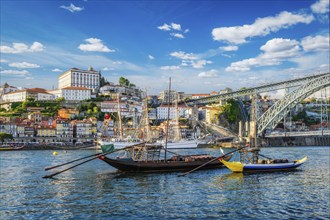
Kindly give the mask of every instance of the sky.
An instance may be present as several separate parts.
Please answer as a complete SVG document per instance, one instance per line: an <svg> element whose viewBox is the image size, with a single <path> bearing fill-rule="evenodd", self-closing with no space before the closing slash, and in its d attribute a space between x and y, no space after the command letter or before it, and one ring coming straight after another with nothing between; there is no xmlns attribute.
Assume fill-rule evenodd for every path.
<svg viewBox="0 0 330 220"><path fill-rule="evenodd" d="M156 94L168 88L169 77L171 77L172 89L187 93L208 93L221 90L229 87L233 90L301 77L306 75L329 72L329 0L266 0L240 0L224 1L220 0L168 1L122 1L94 0L66 1L47 0L31 1L0 0L1 4L0 55L1 84L7 83L13 86L29 88L38 87L48 89L58 88L58 75L72 68L87 69L91 66L110 82L118 83L119 76L125 77L132 83L151 94Z"/></svg>

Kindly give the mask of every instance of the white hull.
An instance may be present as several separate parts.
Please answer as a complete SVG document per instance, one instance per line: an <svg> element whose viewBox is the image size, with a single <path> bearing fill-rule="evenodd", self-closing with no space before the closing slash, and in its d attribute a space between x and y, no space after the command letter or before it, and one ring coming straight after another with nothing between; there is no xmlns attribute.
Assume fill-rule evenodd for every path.
<svg viewBox="0 0 330 220"><path fill-rule="evenodd" d="M174 142L168 142L167 145L167 149L192 149L197 148L197 147L200 142L197 140L182 140L184 141ZM98 141L98 148L103 145L113 144L115 149L121 149L125 147L135 145L141 143L139 142L127 142L105 141ZM164 148L165 146L165 141L157 141L158 144L162 144Z"/></svg>
<svg viewBox="0 0 330 220"><path fill-rule="evenodd" d="M167 145L167 149L193 149L198 147L199 141L197 140L181 140L183 141L175 142L168 142ZM162 144L165 148L165 141L159 141L156 143L158 143Z"/></svg>
<svg viewBox="0 0 330 220"><path fill-rule="evenodd" d="M108 141L98 141L98 148L100 148L100 146L104 145L113 144L115 149L121 149L125 147L135 145L140 143L142 142L128 142L122 141L124 142Z"/></svg>

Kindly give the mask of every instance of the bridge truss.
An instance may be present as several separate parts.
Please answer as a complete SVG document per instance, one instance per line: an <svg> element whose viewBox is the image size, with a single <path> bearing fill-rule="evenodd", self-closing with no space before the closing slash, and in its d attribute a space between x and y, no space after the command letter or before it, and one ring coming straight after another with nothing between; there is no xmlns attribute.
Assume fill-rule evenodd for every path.
<svg viewBox="0 0 330 220"><path fill-rule="evenodd" d="M301 86L295 90L290 93L282 99L278 101L267 110L262 116L258 118L257 123L257 134L261 134L264 130L268 128L273 130L279 122L288 114L290 110L300 102L309 96L325 87L330 86L330 73L322 75L318 77Z"/></svg>
<svg viewBox="0 0 330 220"><path fill-rule="evenodd" d="M309 84L311 82L315 79L320 77L329 75L330 73L324 73L322 74L312 75L305 77L290 80L272 83L256 87L246 89L237 91L220 94L207 97L203 98L188 100L184 102L187 104L206 104L214 102L218 102L222 100L232 99L245 96L254 95L258 93L262 93L266 92L275 91L281 89L297 87L305 84Z"/></svg>
<svg viewBox="0 0 330 220"><path fill-rule="evenodd" d="M274 83L269 84L247 89L216 95L198 99L185 101L188 104L206 104L214 102L218 102L221 100L231 99L249 95L253 95L266 92L295 87L299 87L287 95L281 100L278 101L272 106L263 114L257 119L257 134L259 135L267 129L274 129L279 122L290 112L290 110L303 100L314 93L326 87L330 86L330 73L318 74L291 80Z"/></svg>

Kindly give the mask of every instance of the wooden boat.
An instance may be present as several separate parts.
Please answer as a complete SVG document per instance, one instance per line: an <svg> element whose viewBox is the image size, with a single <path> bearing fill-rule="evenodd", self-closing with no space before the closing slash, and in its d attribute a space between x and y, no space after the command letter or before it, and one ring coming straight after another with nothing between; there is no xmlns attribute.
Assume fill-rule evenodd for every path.
<svg viewBox="0 0 330 220"><path fill-rule="evenodd" d="M165 172L184 171L188 171L200 166L212 160L214 160L201 168L202 169L214 169L223 167L223 164L216 160L216 157L209 155L204 154L194 155L175 155L168 159L161 158L161 153L160 151L164 148L160 145L156 145L144 144L139 146L135 146L126 150L130 156L123 158L111 158L107 156L101 156L98 158L121 171L128 172L150 173L153 172ZM228 155L223 158L224 161L227 161L231 159L232 155ZM109 152L109 149L102 148L103 152Z"/></svg>
<svg viewBox="0 0 330 220"><path fill-rule="evenodd" d="M289 160L285 159L273 159L263 155L259 153L260 149L258 144L257 125L256 119L257 111L257 103L253 98L252 100L253 102L251 110L252 111L251 115L254 115L254 121L249 122L252 127L251 132L252 130L254 137L252 138L254 147L250 147L248 144L245 149L240 150L240 162L230 162L219 160L222 163L229 169L233 172L243 173L246 172L263 172L286 171L290 171L295 169L307 161L307 157L302 158L302 159L289 162ZM260 156L268 159L260 160L259 158Z"/></svg>
<svg viewBox="0 0 330 220"><path fill-rule="evenodd" d="M21 150L26 146L24 145L20 146L12 145L3 145L0 147L0 151L12 151Z"/></svg>
<svg viewBox="0 0 330 220"><path fill-rule="evenodd" d="M275 160L270 160L264 161L266 160L259 161L262 163L255 164L246 164L239 162L230 162L219 159L222 164L223 164L229 169L233 172L237 173L248 172L264 172L285 171L290 171L295 169L304 163L307 159L307 157L304 157L304 158L290 162L287 160L283 160L279 159Z"/></svg>

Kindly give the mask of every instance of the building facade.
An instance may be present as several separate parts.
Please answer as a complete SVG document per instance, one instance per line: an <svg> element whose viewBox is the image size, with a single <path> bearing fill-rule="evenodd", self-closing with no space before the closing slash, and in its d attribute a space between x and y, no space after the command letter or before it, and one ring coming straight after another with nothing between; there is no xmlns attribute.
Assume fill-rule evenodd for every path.
<svg viewBox="0 0 330 220"><path fill-rule="evenodd" d="M54 94L53 95L57 98L61 98L62 96L65 100L70 101L78 101L91 99L91 94L92 90L84 87L76 87L71 86L63 88L62 88L58 90L53 90L47 92Z"/></svg>
<svg viewBox="0 0 330 220"><path fill-rule="evenodd" d="M168 110L168 106L164 105L160 105L162 106L157 107L157 119L159 120L163 120L167 119ZM185 106L181 105L183 106L178 106L178 113L179 117L186 117L187 112L188 108L189 107ZM170 107L169 115L169 119L175 119L176 117L176 108L174 107Z"/></svg>
<svg viewBox="0 0 330 220"><path fill-rule="evenodd" d="M19 90L11 92L8 93L3 95L2 100L5 102L22 102L27 100L27 98L33 98L37 101L50 101L55 100L55 96L52 94L48 93L45 89L39 88L30 88L32 89Z"/></svg>
<svg viewBox="0 0 330 220"><path fill-rule="evenodd" d="M68 87L84 87L90 89L94 92L98 91L100 87L100 74L97 70L96 72L91 66L88 70L83 70L75 68L73 68L63 73L59 76L59 82L58 88L60 89Z"/></svg>

